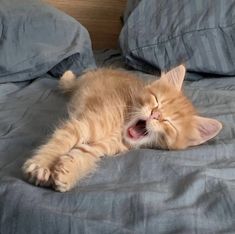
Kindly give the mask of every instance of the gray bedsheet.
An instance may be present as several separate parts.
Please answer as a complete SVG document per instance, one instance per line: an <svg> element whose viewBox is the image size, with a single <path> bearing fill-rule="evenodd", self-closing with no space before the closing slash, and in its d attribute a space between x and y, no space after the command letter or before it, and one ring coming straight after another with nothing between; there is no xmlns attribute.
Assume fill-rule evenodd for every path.
<svg viewBox="0 0 235 234"><path fill-rule="evenodd" d="M135 150L115 158L106 158L100 163L99 170L83 181L74 189L66 193L59 193L52 190L34 186L24 181L20 168L25 160L30 156L33 149L45 140L46 136L51 132L58 121L66 117L66 99L57 91L57 80L47 75L31 82L1 84L0 89L0 234L47 233L51 234L86 233L104 234L113 233L143 233L194 234L235 233L235 138L235 78L213 78L192 83L187 81L185 89L201 113L207 116L214 117L223 122L224 128L219 136L207 144L182 151L166 151L145 149ZM113 65L120 61L119 54L114 51L98 52L98 63ZM106 60L101 59L104 53Z"/></svg>

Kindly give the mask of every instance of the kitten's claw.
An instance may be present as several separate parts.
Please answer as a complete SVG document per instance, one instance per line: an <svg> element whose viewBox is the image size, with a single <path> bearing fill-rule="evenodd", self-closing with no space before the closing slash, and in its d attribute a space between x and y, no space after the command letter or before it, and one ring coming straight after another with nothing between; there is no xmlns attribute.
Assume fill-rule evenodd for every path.
<svg viewBox="0 0 235 234"><path fill-rule="evenodd" d="M36 160L30 159L28 160L27 160L22 169L23 169L24 174L30 183L32 183L38 186L48 186L51 184L50 177L51 173L49 168L41 166Z"/></svg>
<svg viewBox="0 0 235 234"><path fill-rule="evenodd" d="M67 186L69 185L65 182L63 182L57 179L58 180L53 180L54 185L53 186L56 191L61 192L68 192L66 191L70 190L70 186Z"/></svg>
<svg viewBox="0 0 235 234"><path fill-rule="evenodd" d="M74 170L75 162L74 163L74 158L70 156L62 156L58 161L55 166L52 172L52 174L53 186L56 191L63 192L69 191L72 187L73 188L76 182L76 174Z"/></svg>

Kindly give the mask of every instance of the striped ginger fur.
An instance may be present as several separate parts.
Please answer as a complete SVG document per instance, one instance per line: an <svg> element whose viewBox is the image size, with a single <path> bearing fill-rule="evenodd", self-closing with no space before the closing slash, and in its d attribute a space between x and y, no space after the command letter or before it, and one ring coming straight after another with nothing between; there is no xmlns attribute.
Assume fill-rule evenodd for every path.
<svg viewBox="0 0 235 234"><path fill-rule="evenodd" d="M185 74L185 68L181 65L162 75L160 79L147 83L139 79L133 73L115 69L102 68L87 72L78 79L71 71L65 72L60 81L60 86L63 91L71 94L71 99L69 103L69 119L56 129L54 133L46 144L39 147L33 156L25 162L23 169L24 173L30 182L42 186L51 186L56 190L62 192L68 191L74 187L78 181L88 175L96 169L98 161L104 156L113 156L131 149L143 147L156 148L171 150L175 150L184 149L188 147L201 144L214 137L218 134L222 127L221 123L216 120L198 116L195 109L191 103L184 95L181 90Z"/></svg>

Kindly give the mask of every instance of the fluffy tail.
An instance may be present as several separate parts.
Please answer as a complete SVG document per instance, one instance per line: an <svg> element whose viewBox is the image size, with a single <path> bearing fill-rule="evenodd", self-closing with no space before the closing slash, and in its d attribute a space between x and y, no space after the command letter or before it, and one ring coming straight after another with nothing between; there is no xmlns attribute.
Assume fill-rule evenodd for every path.
<svg viewBox="0 0 235 234"><path fill-rule="evenodd" d="M76 76L72 71L68 70L69 71L66 71L60 79L59 83L60 89L66 93L70 93L74 90L76 82Z"/></svg>

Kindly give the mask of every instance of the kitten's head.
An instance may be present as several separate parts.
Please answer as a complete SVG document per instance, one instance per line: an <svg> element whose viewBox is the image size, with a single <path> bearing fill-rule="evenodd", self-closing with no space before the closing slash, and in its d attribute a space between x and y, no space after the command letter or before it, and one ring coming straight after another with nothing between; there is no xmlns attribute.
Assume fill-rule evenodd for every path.
<svg viewBox="0 0 235 234"><path fill-rule="evenodd" d="M216 136L222 128L222 124L218 120L198 116L191 102L185 97L181 91L182 84L185 76L185 67L181 65L164 74L163 74L160 79L146 86L143 91L136 100L136 104L124 129L124 135L125 141L133 147L149 147L165 149L182 149L201 144Z"/></svg>

